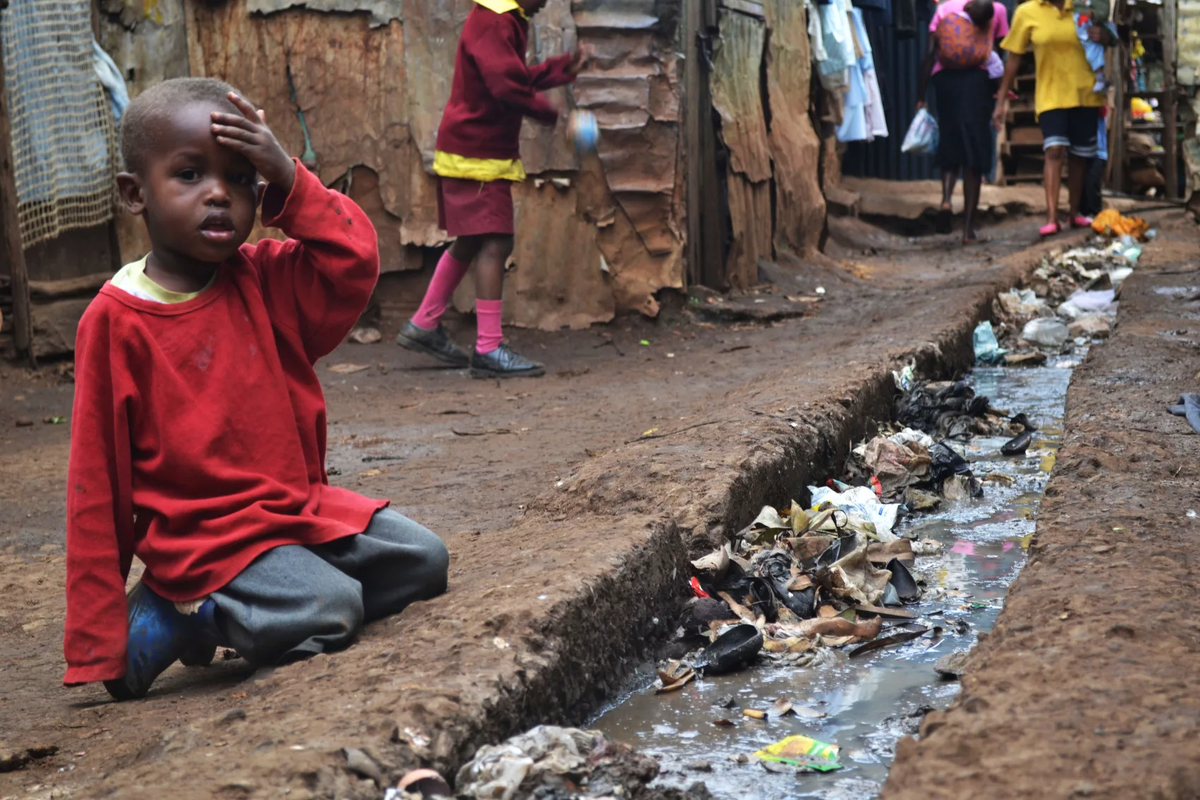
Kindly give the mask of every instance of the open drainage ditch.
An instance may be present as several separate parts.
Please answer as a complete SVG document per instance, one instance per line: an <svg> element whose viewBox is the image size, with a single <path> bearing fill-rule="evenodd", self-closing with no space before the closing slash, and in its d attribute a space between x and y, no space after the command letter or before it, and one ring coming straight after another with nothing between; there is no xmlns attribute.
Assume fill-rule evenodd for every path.
<svg viewBox="0 0 1200 800"><path fill-rule="evenodd" d="M978 368L971 377L976 393L989 396L994 407L1024 413L1039 427L1024 457L1004 457L998 451L1005 438L974 438L965 449L976 477L990 476L983 497L943 504L939 511L907 516L894 532L914 538L937 540L943 546L939 555L917 557L913 572L927 582L921 601L906 607L929 632L920 638L849 659L843 649L822 651L810 666L778 665L763 660L758 666L728 675L703 677L670 694L655 694L653 664L640 671L634 687L587 726L656 757L663 765L658 782L683 788L699 780L718 798L817 798L853 800L878 796L900 737L914 732L928 709L946 707L960 688L958 682L940 678L933 664L945 655L968 651L995 622L1008 588L1026 560L1025 549L1034 530L1036 514L1060 440L1064 405L1073 361L1053 360L1037 368ZM839 745L841 770L825 774L778 770L745 757L794 733ZM763 721L743 716L742 709L768 709L780 697L788 698L797 713Z"/></svg>

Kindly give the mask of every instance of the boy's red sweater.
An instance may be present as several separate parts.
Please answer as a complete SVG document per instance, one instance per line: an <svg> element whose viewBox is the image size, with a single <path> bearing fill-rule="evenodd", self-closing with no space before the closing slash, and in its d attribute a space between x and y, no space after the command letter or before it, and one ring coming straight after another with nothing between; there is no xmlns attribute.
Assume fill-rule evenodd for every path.
<svg viewBox="0 0 1200 800"><path fill-rule="evenodd" d="M323 543L363 531L383 502L328 485L325 469L326 407L314 363L342 342L368 301L379 274L378 240L368 217L347 197L327 189L297 162L295 184L289 196L270 186L263 203L263 224L278 227L294 238L243 246L237 255L220 265L214 284L194 299L176 304L151 303L106 284L80 321L76 347L76 379L67 498L67 614L64 644L67 685L117 678L125 672L127 627L126 580L134 554L147 566L142 581L172 602L195 599L223 587L262 552L279 545Z"/></svg>
<svg viewBox="0 0 1200 800"><path fill-rule="evenodd" d="M542 122L555 123L559 112L538 92L573 82L574 76L569 72L570 56L553 57L533 67L526 66L528 23L517 11L499 14L477 4L468 15L458 46L451 94L437 134L436 150L465 157L485 159L516 159L520 157L519 146L522 117L528 116Z"/></svg>

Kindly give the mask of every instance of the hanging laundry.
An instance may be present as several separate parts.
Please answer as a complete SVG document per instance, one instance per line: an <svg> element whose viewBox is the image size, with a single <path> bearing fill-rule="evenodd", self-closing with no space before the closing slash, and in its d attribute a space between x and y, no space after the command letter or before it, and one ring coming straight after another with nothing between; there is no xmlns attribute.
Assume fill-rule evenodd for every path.
<svg viewBox="0 0 1200 800"><path fill-rule="evenodd" d="M848 14L851 38L857 58L848 68L849 78L849 87L845 97L844 117L836 132L837 139L842 142L868 141L888 136L888 130L873 60L873 54L860 9L850 8Z"/></svg>
<svg viewBox="0 0 1200 800"><path fill-rule="evenodd" d="M834 0L830 4L818 6L822 36L827 58L819 63L819 72L822 77L833 75L844 71L857 61L848 13L852 7L849 0Z"/></svg>
<svg viewBox="0 0 1200 800"><path fill-rule="evenodd" d="M865 113L868 136L876 138L887 138L889 132L873 57L873 49L866 28L864 14L860 8L854 8L852 12L853 32L864 53L858 62L863 74L863 81L866 91Z"/></svg>

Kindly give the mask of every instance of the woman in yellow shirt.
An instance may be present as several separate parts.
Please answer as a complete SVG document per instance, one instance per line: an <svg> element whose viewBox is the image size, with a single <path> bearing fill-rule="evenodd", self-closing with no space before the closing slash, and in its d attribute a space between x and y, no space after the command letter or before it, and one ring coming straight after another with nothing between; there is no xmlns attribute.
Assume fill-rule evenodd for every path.
<svg viewBox="0 0 1200 800"><path fill-rule="evenodd" d="M1044 237L1062 231L1058 219L1058 204L1064 155L1069 156L1068 188L1070 221L1073 227L1089 226L1091 221L1079 213L1087 160L1097 153L1098 109L1106 102L1103 96L1094 92L1095 76L1077 34L1072 0L1026 0L1015 11L1009 33L1001 43L1001 48L1009 52L993 118L996 129L1001 131L1006 115L1008 94L1015 80L1023 56L1032 46L1036 66L1035 109L1044 139L1044 182L1047 204L1047 223L1040 231ZM1112 45L1111 34L1106 28L1092 27L1088 34L1093 41Z"/></svg>

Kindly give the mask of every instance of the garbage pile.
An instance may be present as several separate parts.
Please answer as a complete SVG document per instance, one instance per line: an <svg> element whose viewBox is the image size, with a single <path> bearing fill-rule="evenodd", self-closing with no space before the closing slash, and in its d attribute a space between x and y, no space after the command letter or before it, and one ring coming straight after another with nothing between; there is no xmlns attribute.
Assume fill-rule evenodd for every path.
<svg viewBox="0 0 1200 800"><path fill-rule="evenodd" d="M509 739L502 744L480 747L472 760L461 768L455 781L455 795L459 798L479 800L571 800L578 798L625 800L708 800L711 796L701 782L685 790L649 785L659 774L658 761L622 744L611 742L598 732L544 725ZM416 800L428 794L397 789L389 791L388 800Z"/></svg>
<svg viewBox="0 0 1200 800"><path fill-rule="evenodd" d="M913 571L916 557L940 553L940 544L931 540L914 541L894 533L900 515L936 509L942 502L982 496L983 484L950 437L964 440L975 434L1013 436L1002 448L1004 455L1023 455L1037 427L1022 413L1010 418L964 382L928 384L915 380L908 369L897 376L897 416L916 427L886 430L853 449L846 466L849 483L833 480L823 487L808 486L811 502L807 509L795 501L785 510L768 506L731 542L693 562L692 599L679 633L682 640L704 646L659 668L659 693L680 689L701 673L720 674L749 666L761 657L807 667L830 657L829 649L858 643L848 656L868 651L877 638L884 645L908 640L909 627L887 628L883 622L917 618L902 607L922 599L922 579ZM927 430L946 437L938 442Z"/></svg>
<svg viewBox="0 0 1200 800"><path fill-rule="evenodd" d="M1089 245L1046 256L1022 287L1015 287L997 297L992 307L998 326L986 321L976 327L974 341L976 363L1016 366L1045 363L1048 354L1061 354L1109 336L1116 318L1121 283L1132 274L1142 253L1142 244L1156 235L1144 220L1108 210L1094 220L1095 238Z"/></svg>

